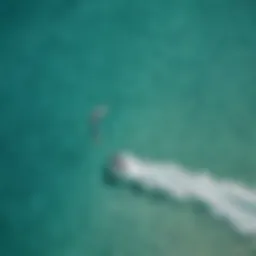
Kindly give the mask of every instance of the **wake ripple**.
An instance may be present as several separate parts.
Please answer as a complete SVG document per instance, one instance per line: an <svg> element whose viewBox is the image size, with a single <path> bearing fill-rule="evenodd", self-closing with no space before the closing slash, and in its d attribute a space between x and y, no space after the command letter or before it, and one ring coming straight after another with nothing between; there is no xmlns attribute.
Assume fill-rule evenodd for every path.
<svg viewBox="0 0 256 256"><path fill-rule="evenodd" d="M112 172L115 172L116 178L137 183L145 190L157 190L179 200L195 200L200 201L207 205L215 216L227 219L237 231L239 231L245 234L256 234L256 190L248 188L245 185L232 181L216 179L209 174L206 170L200 170L196 173L191 171L180 165L173 163L158 163L153 161L140 159L140 158L128 153L118 154L118 161L116 166L112 168Z"/></svg>

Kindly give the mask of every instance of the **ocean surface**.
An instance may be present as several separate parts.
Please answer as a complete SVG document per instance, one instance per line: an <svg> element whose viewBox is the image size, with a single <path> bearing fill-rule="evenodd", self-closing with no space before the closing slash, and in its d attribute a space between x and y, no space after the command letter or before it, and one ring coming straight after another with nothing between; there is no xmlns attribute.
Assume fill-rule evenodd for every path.
<svg viewBox="0 0 256 256"><path fill-rule="evenodd" d="M228 256L247 256L256 255L256 41L256 3L252 0L226 0L206 1L192 0L168 1L78 0L12 1L2 0L0 6L0 101L1 108L0 151L0 256ZM132 187L109 186L102 179L103 169L114 153L120 153L127 164L127 173L145 189L139 192ZM102 120L99 143L95 143L91 137L89 117L93 108L99 104L108 106L110 113ZM156 188L166 196L162 200L152 194Z"/></svg>

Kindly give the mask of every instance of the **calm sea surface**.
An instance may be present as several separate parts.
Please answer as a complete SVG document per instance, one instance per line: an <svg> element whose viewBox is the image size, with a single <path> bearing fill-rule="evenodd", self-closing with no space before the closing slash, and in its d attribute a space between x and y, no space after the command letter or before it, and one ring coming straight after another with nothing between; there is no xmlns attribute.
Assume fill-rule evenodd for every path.
<svg viewBox="0 0 256 256"><path fill-rule="evenodd" d="M251 0L198 1L194 0L170 1L130 1L104 0L86 1L79 0L13 1L2 0L0 4L0 102L1 115L0 136L0 256L148 256L247 256L256 254L256 35L256 3ZM126 152L125 159L144 175L137 181L143 185L147 178L153 178L157 187L166 193L168 200L157 200L148 192L137 194L130 189L122 189L108 186L102 182L102 171L107 160L116 152ZM102 123L100 143L95 144L89 134L88 120L91 109L98 104L106 104L110 111Z"/></svg>

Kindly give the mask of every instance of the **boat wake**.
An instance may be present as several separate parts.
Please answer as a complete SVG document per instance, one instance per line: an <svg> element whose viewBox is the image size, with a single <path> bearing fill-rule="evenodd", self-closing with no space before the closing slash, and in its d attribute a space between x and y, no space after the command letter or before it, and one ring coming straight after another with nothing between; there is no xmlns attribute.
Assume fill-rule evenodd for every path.
<svg viewBox="0 0 256 256"><path fill-rule="evenodd" d="M228 220L235 229L241 233L248 234L256 234L256 191L234 181L223 180L219 180L213 177L206 171L192 172L180 165L173 163L159 163L148 160L143 160L129 153L125 153L115 156L108 170L115 180L137 184L144 191L157 191L168 197L173 197L180 201L192 200L199 201L206 205L215 216Z"/></svg>

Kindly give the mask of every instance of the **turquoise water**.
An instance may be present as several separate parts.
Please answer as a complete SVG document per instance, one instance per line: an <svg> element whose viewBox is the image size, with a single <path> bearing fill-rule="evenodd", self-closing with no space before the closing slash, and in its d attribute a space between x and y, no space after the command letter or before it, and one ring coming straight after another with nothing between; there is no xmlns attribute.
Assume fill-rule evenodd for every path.
<svg viewBox="0 0 256 256"><path fill-rule="evenodd" d="M1 155L0 189L1 193L0 222L0 255L51 255L56 256L111 255L173 255L177 256L196 255L255 255L256 245L255 235L244 233L234 229L227 220L218 218L207 209L190 201L181 200L171 193L169 201L158 201L147 194L137 195L128 190L107 187L102 181L102 166L115 151L130 151L139 159L147 158L156 161L174 162L185 166L190 173L205 167L217 179L226 179L235 183L243 183L249 192L256 187L255 159L256 141L255 95L256 37L255 33L256 19L254 2L228 0L211 2L191 0L175 1L46 1L39 3L27 0L20 3L13 1L1 1L0 35L1 123L0 129ZM110 111L102 126L101 143L96 145L89 136L88 117L91 110L97 104L109 105Z"/></svg>

